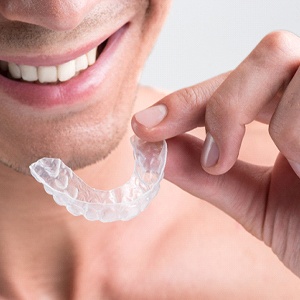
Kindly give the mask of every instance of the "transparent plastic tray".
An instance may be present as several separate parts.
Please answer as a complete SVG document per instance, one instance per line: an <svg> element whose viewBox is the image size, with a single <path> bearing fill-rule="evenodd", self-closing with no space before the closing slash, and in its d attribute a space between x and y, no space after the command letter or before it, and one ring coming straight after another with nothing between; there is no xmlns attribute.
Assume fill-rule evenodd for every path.
<svg viewBox="0 0 300 300"><path fill-rule="evenodd" d="M76 216L82 215L89 220L98 220L102 222L111 222L121 220L129 220L140 214L157 194L159 190L165 167L167 154L167 145L165 141L154 143L144 141L133 135L131 141L135 162L134 171L128 182L121 186L111 190L98 190L89 186L58 158L43 158L30 165L30 171L32 175L38 182L42 183L46 192L52 196L57 204L65 206L70 213Z"/></svg>

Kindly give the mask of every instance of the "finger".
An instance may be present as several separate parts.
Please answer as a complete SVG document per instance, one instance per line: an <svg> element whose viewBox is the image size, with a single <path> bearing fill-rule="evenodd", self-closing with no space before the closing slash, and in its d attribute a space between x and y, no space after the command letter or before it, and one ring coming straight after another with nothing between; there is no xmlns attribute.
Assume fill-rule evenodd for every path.
<svg viewBox="0 0 300 300"><path fill-rule="evenodd" d="M282 87L291 79L300 63L300 43L299 38L290 33L284 32L275 32L264 38L261 42L247 58L233 71L212 96L207 104L206 111L206 129L208 133L205 143L201 161L206 171L212 174L222 174L229 170L234 164L237 159L242 139L245 132L245 125L259 117L260 112L269 107L274 110L274 106L270 105L270 102L275 99Z"/></svg>
<svg viewBox="0 0 300 300"><path fill-rule="evenodd" d="M212 175L203 170L199 160L199 155L203 147L203 142L191 135L185 134L168 140L168 155L165 173L165 178L189 193L197 197L205 200L211 203L225 212L242 224L245 228L261 239L264 216L269 175L269 168L263 167L253 166L244 162L238 161L232 169L225 174L221 175Z"/></svg>
<svg viewBox="0 0 300 300"><path fill-rule="evenodd" d="M152 141L157 141L169 138L185 132L197 127L204 125L205 115L205 107L208 100L214 92L227 77L229 73L226 73L191 87L182 89L171 94L165 97L151 107L136 114L135 115L132 120L132 128L139 137L145 140Z"/></svg>
<svg viewBox="0 0 300 300"><path fill-rule="evenodd" d="M300 69L299 67L290 83L287 88L271 120L269 128L270 134L274 142L282 154L289 160L291 165L298 176L300 176Z"/></svg>
<svg viewBox="0 0 300 300"><path fill-rule="evenodd" d="M211 175L204 171L199 163L198 156L203 146L203 142L192 136L186 134L168 140L168 157L165 172L165 178L197 197L207 201L219 208L239 222L247 230L256 237L265 242L291 270L299 276L299 254L298 240L300 206L299 202L300 192L300 184L299 179L292 171L286 159L280 153L272 169L267 167L255 166L239 161L226 174L218 175Z"/></svg>

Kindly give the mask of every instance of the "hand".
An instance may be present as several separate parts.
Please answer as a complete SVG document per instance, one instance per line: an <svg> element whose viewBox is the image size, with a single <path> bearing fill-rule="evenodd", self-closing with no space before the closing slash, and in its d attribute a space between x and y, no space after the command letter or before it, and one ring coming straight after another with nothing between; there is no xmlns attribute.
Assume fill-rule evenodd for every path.
<svg viewBox="0 0 300 300"><path fill-rule="evenodd" d="M135 115L132 121L133 129L140 138L150 141L168 139L168 157L165 178L192 194L210 202L230 215L243 225L247 230L270 246L287 267L300 277L300 178L300 105L300 38L290 33L281 31L268 34L241 64L233 71L188 88L183 89L167 96L151 107ZM246 125L255 120L268 123L270 135L280 152L273 168L257 166L237 160ZM207 133L205 143L196 137L183 133L200 126L205 126Z"/></svg>

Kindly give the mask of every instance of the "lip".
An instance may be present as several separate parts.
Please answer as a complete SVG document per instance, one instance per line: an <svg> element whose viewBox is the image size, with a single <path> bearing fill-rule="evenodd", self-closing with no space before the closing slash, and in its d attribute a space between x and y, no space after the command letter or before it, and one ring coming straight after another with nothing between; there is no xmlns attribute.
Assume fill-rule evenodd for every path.
<svg viewBox="0 0 300 300"><path fill-rule="evenodd" d="M20 57L10 60L6 57L1 59L18 63L38 66L55 65L74 59L87 52L91 49L99 45L107 39L107 43L103 51L93 65L68 81L55 84L44 84L25 82L12 80L0 75L0 91L20 103L35 108L46 109L62 105L70 105L84 100L93 92L94 88L100 85L113 65L113 58L120 47L124 36L130 24L126 23L112 34L90 43L70 53L59 56L49 58L42 56L38 56L34 58L25 58Z"/></svg>
<svg viewBox="0 0 300 300"><path fill-rule="evenodd" d="M106 40L114 35L118 30L114 30L111 34L106 34L106 35L79 48L71 51L67 51L66 53L62 54L52 55L51 57L46 55L36 55L33 57L23 56L21 55L16 57L14 56L0 56L0 60L8 62L12 62L21 65L28 65L37 67L40 66L53 66L65 63L71 60L73 60L85 54L90 50L100 45Z"/></svg>

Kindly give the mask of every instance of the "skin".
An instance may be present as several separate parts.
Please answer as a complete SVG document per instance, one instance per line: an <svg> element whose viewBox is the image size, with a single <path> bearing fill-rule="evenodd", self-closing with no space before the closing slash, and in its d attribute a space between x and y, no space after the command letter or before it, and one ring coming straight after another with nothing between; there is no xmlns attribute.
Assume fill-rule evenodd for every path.
<svg viewBox="0 0 300 300"><path fill-rule="evenodd" d="M131 22L125 38L130 47L115 59L117 71L108 75L96 88L81 101L88 103L84 106L60 107L50 110L40 110L14 105L5 100L8 96L3 91L0 95L1 108L0 117L4 124L11 124L0 130L0 140L5 142L5 147L1 147L0 160L5 164L24 173L28 172L28 165L43 156L61 157L74 169L82 168L95 162L107 156L116 146L122 137L127 126L136 94L137 84L142 65L150 50L166 13L167 5L160 7L156 1L150 7L148 1L36 1L6 1L0 4L1 38L1 55L5 58L8 54L18 58L26 52L26 56L43 55L53 56L79 48L127 22ZM143 44L143 51L139 50L139 44Z"/></svg>
<svg viewBox="0 0 300 300"><path fill-rule="evenodd" d="M153 1L56 1L52 0L26 1L11 0L0 2L1 55L31 55L47 53L53 55L83 45L97 32L105 31L119 20L131 21L127 50L119 57L117 70L103 82L105 92L99 87L85 98L89 105L58 108L45 111L14 104L4 93L0 94L0 144L0 192L0 298L5 299L269 299L279 298L296 299L300 293L297 258L297 228L299 180L284 157L297 161L297 155L287 153L283 150L287 136L284 132L296 114L293 110L285 112L290 103L289 95L295 95L297 83L291 80L297 68L297 53L298 38L287 33L269 35L238 69L168 96L148 88L138 87L139 73L161 27L168 10L169 2ZM133 118L132 125L138 135L149 140L176 137L168 140L169 152L165 178L192 194L186 192L167 181L163 182L159 195L145 212L131 221L106 224L88 221L80 217L74 217L55 204L39 184L26 174L28 165L37 158L46 154L61 157L89 184L97 188L113 188L123 183L132 172L132 162L129 158L132 154L128 140L132 133L129 122L131 115L159 100L167 106L167 115L161 123L149 129ZM255 118L270 123L271 136L281 152L273 168L250 165L236 159L242 137L238 124L251 123ZM272 164L278 152L264 124L252 123L249 127L239 159L260 164L264 162ZM197 138L180 134L204 124L217 143L220 155L217 165L202 168L199 155L207 156L209 146ZM265 62L272 53L274 67L268 65L263 75L268 79L267 83L253 73L257 60ZM263 92L267 90L263 85L253 93L250 77L266 84L273 92L269 105ZM238 88L248 91L238 104L231 106L227 95L240 95ZM289 54L275 50L284 43L278 43L278 35L289 40ZM253 149L253 140L264 143L263 149ZM191 134L205 138L204 131L198 129ZM229 214L232 218L199 198L205 199ZM288 268L259 239L268 244ZM251 98L260 99L261 103L249 102ZM238 222L258 238L254 238ZM266 194L270 195L266 207ZM68 146L63 146L67 136ZM229 134L224 128L232 129Z"/></svg>
<svg viewBox="0 0 300 300"><path fill-rule="evenodd" d="M291 33L282 31L271 33L265 37L243 62L232 72L174 93L166 97L159 102L167 107L168 113L165 119L157 126L146 128L133 119L133 126L140 137L149 140L171 138L199 126L205 126L207 135L204 143L194 137L180 136L170 140L169 162L166 174L166 178L196 196L207 200L227 213L239 222L252 234L269 246L284 264L300 277L299 240L298 236L300 207L299 202L300 191L299 170L299 145L297 136L299 85L300 72L298 68L300 60L300 42L298 37ZM245 164L238 157L246 126L257 120L268 124L269 134L279 151L276 161L269 167ZM176 118L180 111L181 121L176 123ZM179 165L171 162L179 159L183 162ZM201 154L201 163L195 164ZM204 182L206 189L200 188Z"/></svg>

